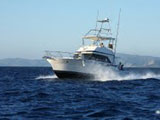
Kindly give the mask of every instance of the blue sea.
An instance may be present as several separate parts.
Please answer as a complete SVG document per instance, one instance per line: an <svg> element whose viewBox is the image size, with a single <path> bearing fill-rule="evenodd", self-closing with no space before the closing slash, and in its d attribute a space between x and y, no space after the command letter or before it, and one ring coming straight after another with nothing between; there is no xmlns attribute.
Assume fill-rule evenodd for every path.
<svg viewBox="0 0 160 120"><path fill-rule="evenodd" d="M104 72L102 79L93 80L75 79L58 79L54 74L50 67L0 67L0 120L67 120L130 120L160 120L160 68L126 68L126 75L121 75L114 73L110 73Z"/></svg>

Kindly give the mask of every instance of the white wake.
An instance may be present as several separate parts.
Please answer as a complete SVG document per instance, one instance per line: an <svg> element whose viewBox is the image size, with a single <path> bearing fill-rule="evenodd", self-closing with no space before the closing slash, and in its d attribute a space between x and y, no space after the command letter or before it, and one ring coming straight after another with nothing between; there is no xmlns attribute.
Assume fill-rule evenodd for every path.
<svg viewBox="0 0 160 120"><path fill-rule="evenodd" d="M120 72L117 68L107 67L100 65L95 65L95 69L94 67L93 71L95 75L95 80L101 81L105 81L118 80L118 81L125 80L129 80L142 79L146 79L151 78L160 79L160 74L156 74L151 71L149 72L150 71L145 71L145 69L142 73L142 71L140 72L132 70L128 71L127 70L121 71Z"/></svg>
<svg viewBox="0 0 160 120"><path fill-rule="evenodd" d="M136 70L130 71L125 70L123 71L119 71L116 67L115 69L107 67L106 67L99 65L95 65L94 68L91 68L93 72L94 76L95 74L95 79L92 80L97 81L110 81L115 80L119 81L126 80L132 80L143 79L147 79L151 78L160 79L160 74L156 74L151 71L149 72L150 71L145 71L145 70L142 72L134 71ZM40 79L47 79L49 80L58 78L55 74L53 75L41 75L35 78L35 79L39 80Z"/></svg>
<svg viewBox="0 0 160 120"><path fill-rule="evenodd" d="M117 81L126 80L130 80L143 79L147 79L151 78L160 79L160 74L156 74L152 72L140 73L130 72L132 71L128 72L130 71L122 71L107 69L108 70L104 69L106 70L102 69L99 69L96 73L96 75L98 79L98 80L103 81L104 81L119 80Z"/></svg>
<svg viewBox="0 0 160 120"><path fill-rule="evenodd" d="M39 80L40 79L54 79L58 77L55 75L41 75L35 78L35 79Z"/></svg>

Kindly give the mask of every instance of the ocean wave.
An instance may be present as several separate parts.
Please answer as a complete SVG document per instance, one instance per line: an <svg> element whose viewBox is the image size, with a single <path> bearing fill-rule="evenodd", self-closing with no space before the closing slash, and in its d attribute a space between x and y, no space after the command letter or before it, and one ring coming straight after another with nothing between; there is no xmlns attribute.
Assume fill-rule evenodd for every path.
<svg viewBox="0 0 160 120"><path fill-rule="evenodd" d="M14 80L14 76L5 75L5 76L0 77L0 80Z"/></svg>

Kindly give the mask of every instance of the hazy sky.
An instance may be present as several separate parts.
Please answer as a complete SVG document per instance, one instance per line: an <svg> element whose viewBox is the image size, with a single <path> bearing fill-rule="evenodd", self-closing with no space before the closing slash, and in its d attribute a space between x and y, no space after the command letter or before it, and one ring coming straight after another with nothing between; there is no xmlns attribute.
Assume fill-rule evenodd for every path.
<svg viewBox="0 0 160 120"><path fill-rule="evenodd" d="M38 59L42 57L45 50L59 50L73 52L80 47L81 43L81 38L90 28L94 28L96 19L97 10L99 10L100 18L109 17L111 21L111 25L115 34L116 30L116 26L118 19L118 13L120 8L122 9L119 35L117 51L123 53L135 54L139 55L160 56L160 0L0 0L0 58L13 58L18 57L25 58Z"/></svg>

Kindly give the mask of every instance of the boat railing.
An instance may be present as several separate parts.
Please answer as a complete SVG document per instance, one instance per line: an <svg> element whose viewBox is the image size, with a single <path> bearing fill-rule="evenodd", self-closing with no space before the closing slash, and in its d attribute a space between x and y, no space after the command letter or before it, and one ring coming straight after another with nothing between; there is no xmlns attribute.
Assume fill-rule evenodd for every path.
<svg viewBox="0 0 160 120"><path fill-rule="evenodd" d="M56 51L45 51L45 56L42 58L47 58L58 59L62 58L71 59L73 58L73 54L75 54L70 52Z"/></svg>

